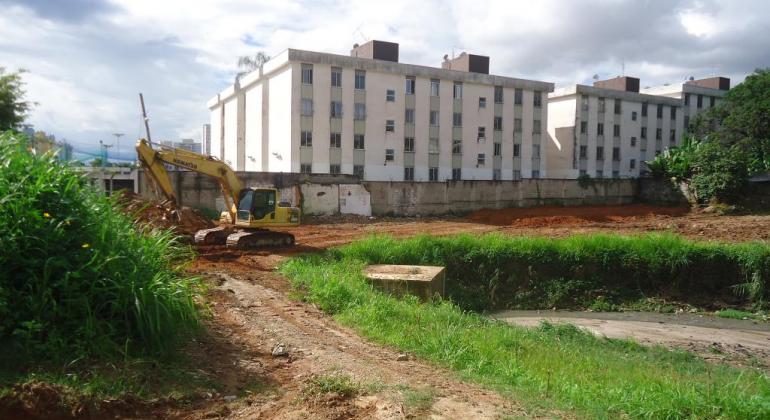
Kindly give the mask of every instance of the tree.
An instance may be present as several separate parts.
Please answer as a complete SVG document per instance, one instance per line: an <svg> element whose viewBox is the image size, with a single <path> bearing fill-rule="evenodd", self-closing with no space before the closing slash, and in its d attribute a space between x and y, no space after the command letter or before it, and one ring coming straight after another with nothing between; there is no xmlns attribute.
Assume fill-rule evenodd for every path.
<svg viewBox="0 0 770 420"><path fill-rule="evenodd" d="M271 58L263 52L259 51L253 56L239 56L237 65L240 71L236 74L236 80L240 80L241 77L256 70L261 69L266 62Z"/></svg>
<svg viewBox="0 0 770 420"><path fill-rule="evenodd" d="M24 120L28 111L33 104L30 102L23 100L25 93L21 76L25 71L23 69L16 72L6 73L5 67L0 66L0 131L4 131L10 129L17 129Z"/></svg>

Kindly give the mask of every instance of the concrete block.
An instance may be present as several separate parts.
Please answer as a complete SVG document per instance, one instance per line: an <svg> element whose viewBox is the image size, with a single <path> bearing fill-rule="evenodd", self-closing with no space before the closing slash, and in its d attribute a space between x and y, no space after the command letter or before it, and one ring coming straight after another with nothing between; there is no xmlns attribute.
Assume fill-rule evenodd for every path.
<svg viewBox="0 0 770 420"><path fill-rule="evenodd" d="M410 294L418 297L425 302L436 295L443 297L445 289L445 268L440 266L391 265L370 265L365 269L364 274L368 281L384 292L397 296Z"/></svg>

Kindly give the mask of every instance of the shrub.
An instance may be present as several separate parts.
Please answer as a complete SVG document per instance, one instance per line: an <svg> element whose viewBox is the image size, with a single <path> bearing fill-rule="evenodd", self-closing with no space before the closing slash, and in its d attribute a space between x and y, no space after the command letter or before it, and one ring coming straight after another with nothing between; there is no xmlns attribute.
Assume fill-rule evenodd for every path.
<svg viewBox="0 0 770 420"><path fill-rule="evenodd" d="M693 156L693 173L690 183L699 201L705 203L714 200L721 202L734 202L746 188L748 181L748 158L739 145L725 146L716 142L705 142Z"/></svg>
<svg viewBox="0 0 770 420"><path fill-rule="evenodd" d="M84 179L50 155L35 156L28 149L27 139L9 132L0 136L0 264L0 340L15 349L10 354L55 358L74 358L82 356L156 352L168 349L182 334L195 328L198 319L196 301L199 284L197 279L183 277L180 266L191 257L190 247L183 247L172 233L135 225L129 217L115 207L115 203L89 186Z"/></svg>

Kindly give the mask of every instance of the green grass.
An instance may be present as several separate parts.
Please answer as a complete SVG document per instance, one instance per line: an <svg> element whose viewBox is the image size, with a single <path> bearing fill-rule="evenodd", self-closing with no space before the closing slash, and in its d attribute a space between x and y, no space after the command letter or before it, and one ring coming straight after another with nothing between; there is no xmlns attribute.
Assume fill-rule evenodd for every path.
<svg viewBox="0 0 770 420"><path fill-rule="evenodd" d="M749 312L739 310L731 309L723 309L715 313L717 317L743 320L746 319L762 319L762 317L756 314Z"/></svg>
<svg viewBox="0 0 770 420"><path fill-rule="evenodd" d="M447 265L450 279L456 278L453 269L472 274L465 287L475 283L489 284L483 274L494 272L495 265L480 266L480 256L501 254L516 259L518 254L507 249L512 244L521 246L533 259L535 267L547 255L552 259L557 257L544 251L566 245L543 239L511 240L495 237L480 238L457 237L444 239L422 238L403 240L376 238L349 245L325 255L300 256L287 262L281 268L305 299L334 315L337 320L376 342L393 346L456 371L459 376L496 390L532 408L552 408L574 411L583 416L602 418L762 418L770 417L770 379L762 372L710 364L688 353L672 351L657 347L644 347L630 341L598 338L570 326L545 324L535 329L518 328L468 311L446 300L422 304L415 298L397 299L374 291L362 278L362 270L368 262ZM573 247L581 243L601 255L614 255L600 252L600 237L565 240ZM617 238L610 248L616 256L626 255L618 247L620 243L630 243L628 239ZM499 258L497 267L506 267L505 258ZM662 237L663 241L678 243L671 237ZM643 244L653 246L652 236ZM573 262L580 263L577 253L573 255ZM686 266L679 258L678 266Z"/></svg>
<svg viewBox="0 0 770 420"><path fill-rule="evenodd" d="M310 378L303 389L303 393L305 397L310 399L320 397L326 394L333 393L345 398L353 397L361 393L364 387L349 376L341 374L336 373L324 375L317 375Z"/></svg>
<svg viewBox="0 0 770 420"><path fill-rule="evenodd" d="M396 263L447 266L447 295L463 308L475 310L512 309L590 308L605 310L629 306L652 297L668 298L697 306L714 302L716 296L740 305L762 307L767 301L770 288L765 286L770 276L770 248L763 242L736 244L709 243L690 241L674 235L649 234L636 236L604 235L580 235L557 239L538 237L513 237L500 235L441 237L422 236L406 240L377 237L357 242L334 253L337 258L348 257L371 263Z"/></svg>

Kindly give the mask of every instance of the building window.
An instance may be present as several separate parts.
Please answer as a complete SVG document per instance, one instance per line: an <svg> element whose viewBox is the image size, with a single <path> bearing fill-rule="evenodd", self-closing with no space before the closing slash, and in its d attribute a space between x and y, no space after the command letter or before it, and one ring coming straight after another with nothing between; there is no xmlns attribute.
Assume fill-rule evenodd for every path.
<svg viewBox="0 0 770 420"><path fill-rule="evenodd" d="M613 161L620 161L620 148L618 147L613 147L613 151L612 156Z"/></svg>
<svg viewBox="0 0 770 420"><path fill-rule="evenodd" d="M596 151L596 159L599 160L604 160L604 147L602 146L597 146Z"/></svg>
<svg viewBox="0 0 770 420"><path fill-rule="evenodd" d="M479 108L486 108L486 97L479 97Z"/></svg>
<svg viewBox="0 0 770 420"><path fill-rule="evenodd" d="M386 92L386 101L390 102L394 102L395 100L395 90L391 89L387 89Z"/></svg>
<svg viewBox="0 0 770 420"><path fill-rule="evenodd" d="M462 113L453 113L453 126L456 127L462 127Z"/></svg>
<svg viewBox="0 0 770 420"><path fill-rule="evenodd" d="M603 178L603 170L597 170L596 173L596 178Z"/></svg>
<svg viewBox="0 0 770 420"><path fill-rule="evenodd" d="M642 139L646 139L647 137L647 127L641 127L641 131L640 136Z"/></svg>
<svg viewBox="0 0 770 420"><path fill-rule="evenodd" d="M411 77L407 76L405 80L405 94L408 95L414 95L415 93L415 77Z"/></svg>
<svg viewBox="0 0 770 420"><path fill-rule="evenodd" d="M462 99L463 93L463 84L460 82L454 82L453 89L453 98L456 99Z"/></svg>
<svg viewBox="0 0 770 420"><path fill-rule="evenodd" d="M493 169L493 180L500 180L501 178L501 170L499 169Z"/></svg>
<svg viewBox="0 0 770 420"><path fill-rule="evenodd" d="M642 103L642 108L641 113L642 117L647 117L648 113L648 104L646 103Z"/></svg>
<svg viewBox="0 0 770 420"><path fill-rule="evenodd" d="M513 157L520 157L520 148L521 150L520 144L514 144L513 147Z"/></svg>
<svg viewBox="0 0 770 420"><path fill-rule="evenodd" d="M716 101L716 97L712 96L708 98L710 103L709 105L711 108L715 107Z"/></svg>
<svg viewBox="0 0 770 420"><path fill-rule="evenodd" d="M674 143L676 140L676 131L675 129L671 129L670 132L670 139L669 139L671 143Z"/></svg>
<svg viewBox="0 0 770 420"><path fill-rule="evenodd" d="M521 180L521 171L519 170L513 170L512 174L513 180Z"/></svg>
<svg viewBox="0 0 770 420"><path fill-rule="evenodd" d="M697 108L702 108L703 104L703 95L701 94L700 93L697 97Z"/></svg>
<svg viewBox="0 0 770 420"><path fill-rule="evenodd" d="M514 92L515 97L514 100L514 104L517 105L522 105L523 103L523 90L519 88L516 88Z"/></svg>
<svg viewBox="0 0 770 420"><path fill-rule="evenodd" d="M493 150L493 155L496 156L501 156L502 143L494 143Z"/></svg>
<svg viewBox="0 0 770 420"><path fill-rule="evenodd" d="M632 121L637 121L637 113L636 111L632 111Z"/></svg>
<svg viewBox="0 0 770 420"><path fill-rule="evenodd" d="M312 147L312 132L308 131L301 131L301 147Z"/></svg>
<svg viewBox="0 0 770 420"><path fill-rule="evenodd" d="M312 99L307 99L303 98L302 100L301 98L301 115L304 116L312 116L313 114L313 103Z"/></svg>
<svg viewBox="0 0 770 420"><path fill-rule="evenodd" d="M583 169L582 169L580 170L579 171L579 176L585 176L587 175L587 171Z"/></svg>
<svg viewBox="0 0 770 420"><path fill-rule="evenodd" d="M635 169L636 167L636 160L634 159L630 159L629 165L630 163L630 169Z"/></svg>
<svg viewBox="0 0 770 420"><path fill-rule="evenodd" d="M672 120L676 120L676 107L671 107L670 110L670 119Z"/></svg>
<svg viewBox="0 0 770 420"><path fill-rule="evenodd" d="M605 111L605 98L601 97L598 100L598 112L600 113L604 113Z"/></svg>
<svg viewBox="0 0 770 420"><path fill-rule="evenodd" d="M413 124L414 122L414 109L408 108L406 109L405 110L405 123L409 124Z"/></svg>
<svg viewBox="0 0 770 420"><path fill-rule="evenodd" d="M438 126L439 124L439 112L437 111L430 111L429 116L429 122L431 126Z"/></svg>
<svg viewBox="0 0 770 420"><path fill-rule="evenodd" d="M341 172L341 166L338 164L331 164L330 167L330 173L333 174L340 174Z"/></svg>
<svg viewBox="0 0 770 420"><path fill-rule="evenodd" d="M354 165L353 168L353 174L358 177L361 178L365 177L364 176L364 166L362 165Z"/></svg>
<svg viewBox="0 0 770 420"><path fill-rule="evenodd" d="M330 148L341 148L341 133L330 133Z"/></svg>
<svg viewBox="0 0 770 420"><path fill-rule="evenodd" d="M394 120L386 120L385 127L385 131L388 132L394 132L395 130L395 124Z"/></svg>
<svg viewBox="0 0 770 420"><path fill-rule="evenodd" d="M522 119L518 118L515 118L514 121L514 130L515 134L516 132L521 133L522 131Z"/></svg>
<svg viewBox="0 0 770 420"><path fill-rule="evenodd" d="M690 95L689 93L685 93L684 98L684 104L685 106L689 106L690 104Z"/></svg>
<svg viewBox="0 0 770 420"><path fill-rule="evenodd" d="M494 99L495 103L503 103L503 87L501 86L495 86L494 89Z"/></svg>
<svg viewBox="0 0 770 420"><path fill-rule="evenodd" d="M617 170L613 170L612 173L612 177L614 178L618 178L619 176L619 171Z"/></svg>
<svg viewBox="0 0 770 420"><path fill-rule="evenodd" d="M631 137L630 143L631 147L635 147L637 142L637 138L635 137Z"/></svg>
<svg viewBox="0 0 770 420"><path fill-rule="evenodd" d="M587 150L588 146L584 145L581 145L579 151L579 158L583 159L587 158Z"/></svg>
<svg viewBox="0 0 770 420"><path fill-rule="evenodd" d="M503 120L502 117L494 117L493 122L493 126L495 131L502 131L502 124Z"/></svg>
<svg viewBox="0 0 770 420"><path fill-rule="evenodd" d="M586 134L587 132L587 121L581 121L580 124L580 133L582 134Z"/></svg>
<svg viewBox="0 0 770 420"><path fill-rule="evenodd" d="M453 154L457 155L462 154L462 140L452 140L452 154Z"/></svg>
<svg viewBox="0 0 770 420"><path fill-rule="evenodd" d="M395 157L395 153L394 149L386 149L385 152L385 161L394 161Z"/></svg>
<svg viewBox="0 0 770 420"><path fill-rule="evenodd" d="M366 116L366 105L363 103L355 103L354 106L354 119L357 120L365 120Z"/></svg>
<svg viewBox="0 0 770 420"><path fill-rule="evenodd" d="M429 181L438 181L438 167L430 167L429 170Z"/></svg>
<svg viewBox="0 0 770 420"><path fill-rule="evenodd" d="M619 137L620 135L620 125L616 124L613 127L613 136L615 137Z"/></svg>
<svg viewBox="0 0 770 420"><path fill-rule="evenodd" d="M310 64L302 64L301 67L301 80L302 84L311 85L312 85L313 81L313 66Z"/></svg>
<svg viewBox="0 0 770 420"><path fill-rule="evenodd" d="M341 87L342 85L342 69L338 67L332 67L331 72L331 86L334 87Z"/></svg>
<svg viewBox="0 0 770 420"><path fill-rule="evenodd" d="M621 106L622 108L621 103L622 101L619 99L615 99L614 102L614 112L616 115L620 115L622 113Z"/></svg>
<svg viewBox="0 0 770 420"><path fill-rule="evenodd" d="M356 70L355 73L355 89L358 90L365 90L366 82L366 72L361 70Z"/></svg>
<svg viewBox="0 0 770 420"><path fill-rule="evenodd" d="M534 179L539 179L540 177L540 171L538 170L533 170L532 173L531 177Z"/></svg>
<svg viewBox="0 0 770 420"><path fill-rule="evenodd" d="M365 138L363 134L355 134L354 137L354 149L364 150L365 146Z"/></svg>
<svg viewBox="0 0 770 420"><path fill-rule="evenodd" d="M440 96L439 95L440 85L440 80L436 79L431 79L430 91L430 95L436 97Z"/></svg>
<svg viewBox="0 0 770 420"><path fill-rule="evenodd" d="M333 118L342 118L342 102L340 101L331 101L330 106L330 117Z"/></svg>
<svg viewBox="0 0 770 420"><path fill-rule="evenodd" d="M685 131L689 131L690 127L688 126L690 125L689 116L684 116L684 127Z"/></svg>
<svg viewBox="0 0 770 420"><path fill-rule="evenodd" d="M429 141L429 153L433 153L434 154L439 153L439 139L437 138L430 138Z"/></svg>
<svg viewBox="0 0 770 420"><path fill-rule="evenodd" d="M453 168L452 171L452 180L458 181L456 180L461 180L462 175L461 172L461 168Z"/></svg>
<svg viewBox="0 0 770 420"><path fill-rule="evenodd" d="M657 107L657 118L660 119L663 117L663 106L662 104L658 104Z"/></svg>
<svg viewBox="0 0 770 420"><path fill-rule="evenodd" d="M481 142L485 141L486 136L485 134L486 132L486 128L484 127L478 127L477 137L477 141Z"/></svg>
<svg viewBox="0 0 770 420"><path fill-rule="evenodd" d="M586 110L586 112L589 108L589 99L588 95L581 95L581 106L582 110Z"/></svg>
<svg viewBox="0 0 770 420"><path fill-rule="evenodd" d="M312 165L310 164L301 164L300 167L300 172L303 173L312 173Z"/></svg>
<svg viewBox="0 0 770 420"><path fill-rule="evenodd" d="M477 167L480 166L484 166L485 164L485 154L483 153L479 153L477 156Z"/></svg>
<svg viewBox="0 0 770 420"><path fill-rule="evenodd" d="M602 123L598 123L597 126L597 135L603 135L604 133L604 124Z"/></svg>
<svg viewBox="0 0 770 420"><path fill-rule="evenodd" d="M404 151L407 152L414 152L414 138L412 137L405 137L404 142Z"/></svg>
<svg viewBox="0 0 770 420"><path fill-rule="evenodd" d="M534 144L536 145L532 145L532 158L535 159L540 158L540 145Z"/></svg>
<svg viewBox="0 0 770 420"><path fill-rule="evenodd" d="M536 108L542 107L542 92L538 91L534 91L534 97L533 103Z"/></svg>
<svg viewBox="0 0 770 420"><path fill-rule="evenodd" d="M413 181L414 179L414 167L404 167L404 181Z"/></svg>
<svg viewBox="0 0 770 420"><path fill-rule="evenodd" d="M656 140L661 140L662 138L662 130L661 128L657 128L656 131Z"/></svg>
<svg viewBox="0 0 770 420"><path fill-rule="evenodd" d="M541 120L537 119L536 119L534 120L533 121L533 134L540 134L541 132Z"/></svg>

